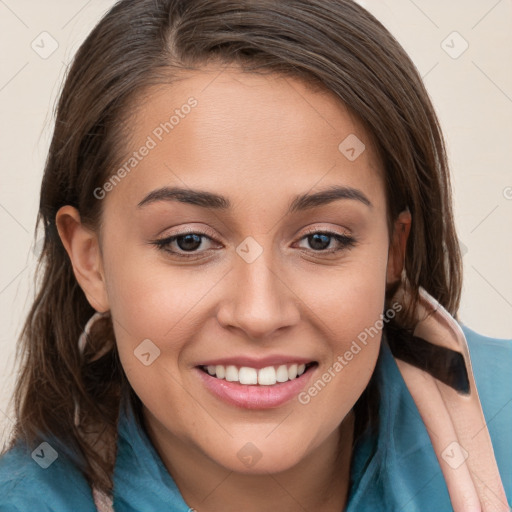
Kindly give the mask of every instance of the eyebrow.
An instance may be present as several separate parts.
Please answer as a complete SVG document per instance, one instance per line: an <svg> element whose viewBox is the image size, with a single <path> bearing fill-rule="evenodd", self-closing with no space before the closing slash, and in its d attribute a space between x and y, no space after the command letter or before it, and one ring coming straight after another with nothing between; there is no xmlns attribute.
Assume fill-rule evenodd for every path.
<svg viewBox="0 0 512 512"><path fill-rule="evenodd" d="M176 201L201 207L223 211L229 210L232 206L230 200L226 197L211 192L175 187L162 187L151 192L141 201L137 205L138 208L157 202L164 201ZM293 198L288 208L288 214L293 213L328 204L338 200L356 200L371 208L374 206L363 192L355 188L343 186L332 186L323 190L313 193L307 193L299 195Z"/></svg>

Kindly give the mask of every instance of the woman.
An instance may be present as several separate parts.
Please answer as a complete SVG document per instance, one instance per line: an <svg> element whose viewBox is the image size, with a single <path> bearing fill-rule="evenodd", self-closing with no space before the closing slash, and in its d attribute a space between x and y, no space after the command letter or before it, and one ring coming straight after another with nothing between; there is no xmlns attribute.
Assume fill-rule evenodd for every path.
<svg viewBox="0 0 512 512"><path fill-rule="evenodd" d="M43 282L22 334L24 359L15 394L17 421L12 447L0 460L1 510L232 511L295 510L508 510L506 491L511 494L510 407L490 416L507 397L502 385L512 356L510 345L496 339L491 354L484 339L455 321L461 290L461 262L452 215L449 177L441 129L418 73L401 47L378 21L352 1L121 0L100 22L79 50L64 84L41 190L40 217L45 229ZM465 335L470 348L475 375L470 364Z"/></svg>

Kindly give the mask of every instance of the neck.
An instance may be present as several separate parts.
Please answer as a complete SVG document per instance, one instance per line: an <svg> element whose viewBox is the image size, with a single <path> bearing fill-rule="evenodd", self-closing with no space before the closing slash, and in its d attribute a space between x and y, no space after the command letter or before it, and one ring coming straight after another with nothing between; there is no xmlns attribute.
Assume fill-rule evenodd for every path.
<svg viewBox="0 0 512 512"><path fill-rule="evenodd" d="M148 434L167 469L173 478L187 504L200 512L211 512L221 510L225 512L259 512L263 510L278 510L282 512L295 512L299 510L321 510L325 512L339 512L344 510L348 496L354 425L354 415L352 411L347 415L339 427L320 445L298 464L284 471L260 475L235 473L215 463L205 456L199 456L177 439L173 439L160 423L144 408L144 423Z"/></svg>

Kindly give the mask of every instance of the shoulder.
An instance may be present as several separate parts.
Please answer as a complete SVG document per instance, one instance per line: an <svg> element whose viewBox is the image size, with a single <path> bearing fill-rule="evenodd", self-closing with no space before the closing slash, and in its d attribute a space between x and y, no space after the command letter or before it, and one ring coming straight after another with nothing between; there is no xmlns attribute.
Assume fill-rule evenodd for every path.
<svg viewBox="0 0 512 512"><path fill-rule="evenodd" d="M42 444L32 451L24 443L18 443L0 456L0 512L22 512L35 509L39 512L62 512L72 510L79 512L93 512L95 509L91 491L85 479L77 469L71 463L61 456L48 444Z"/></svg>
<svg viewBox="0 0 512 512"><path fill-rule="evenodd" d="M512 339L503 339L487 337L477 333L465 325L461 324L462 329L468 343L471 362L480 399L483 407L487 406L490 413L494 406L504 406L508 403L512 405L512 375L511 371L512 365Z"/></svg>
<svg viewBox="0 0 512 512"><path fill-rule="evenodd" d="M478 393L493 446L496 459L508 499L512 496L512 344L512 339L500 339L487 337L477 333L466 326L461 325L467 340L470 354L471 363Z"/></svg>
<svg viewBox="0 0 512 512"><path fill-rule="evenodd" d="M512 339L498 338L488 337L476 332L466 325L460 322L460 325L465 335L468 342L469 348L477 353L479 357L481 356L490 358L490 359L494 358L497 354L504 356L510 361L512 358Z"/></svg>

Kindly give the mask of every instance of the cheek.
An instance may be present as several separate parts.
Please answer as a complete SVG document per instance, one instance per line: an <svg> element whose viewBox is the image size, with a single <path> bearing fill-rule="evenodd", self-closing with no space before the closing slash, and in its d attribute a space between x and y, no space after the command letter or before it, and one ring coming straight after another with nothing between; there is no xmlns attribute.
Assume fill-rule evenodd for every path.
<svg viewBox="0 0 512 512"><path fill-rule="evenodd" d="M164 339L176 342L183 338L192 327L190 319L199 303L207 294L212 285L218 278L208 275L202 270L193 273L191 267L183 268L168 263L156 253L157 249L145 247L127 247L123 251L121 238L112 237L109 246L105 248L105 259L112 263L106 268L107 280L107 290L112 314L118 324L121 340L129 340L133 343L140 343L144 338L155 339L162 343Z"/></svg>
<svg viewBox="0 0 512 512"><path fill-rule="evenodd" d="M133 264L126 258L121 266L110 274L109 291L112 297L111 308L118 351L122 367L131 386L145 405L152 411L158 411L164 403L173 410L184 410L189 407L187 394L182 392L180 372L183 350L188 340L192 338L197 327L192 320L194 308L208 289L205 284L196 288L190 286L190 279L178 271L168 271L166 275L156 276L154 272L144 271L142 266Z"/></svg>
<svg viewBox="0 0 512 512"><path fill-rule="evenodd" d="M344 352L348 340L355 339L361 332L375 324L381 317L385 303L387 254L387 242L383 236L381 242L368 244L347 254L346 258L338 265L327 268L320 267L305 278L297 279L298 285L295 289L298 296L303 298L313 314L309 316L316 321L318 329L322 330L330 341L331 348L339 353Z"/></svg>
<svg viewBox="0 0 512 512"><path fill-rule="evenodd" d="M190 274L169 265L156 265L154 259L150 262L145 255L150 252L147 248L141 251L132 250L120 251L119 240L112 239L109 252L106 247L105 253L112 256L114 250L125 253L113 261L117 263L106 268L107 288L118 350L122 365L135 390L144 389L149 386L154 388L155 383L169 380L168 371L175 375L180 362L180 355L185 342L192 337L196 326L192 320L196 307L211 285L206 280L194 279L192 284ZM149 352L151 356L142 356ZM158 359L157 364L151 363Z"/></svg>
<svg viewBox="0 0 512 512"><path fill-rule="evenodd" d="M380 347L382 329L385 324L384 318L387 252L387 245L384 239L382 245L370 247L347 259L346 264L337 268L332 272L317 275L308 288L302 290L303 297L307 297L308 303L314 314L309 317L315 319L317 331L322 333L324 339L328 341L328 352L311 384L299 398L299 402L308 410L317 414L323 411L325 421L320 427L327 432L338 424L352 407L366 387L375 367Z"/></svg>

